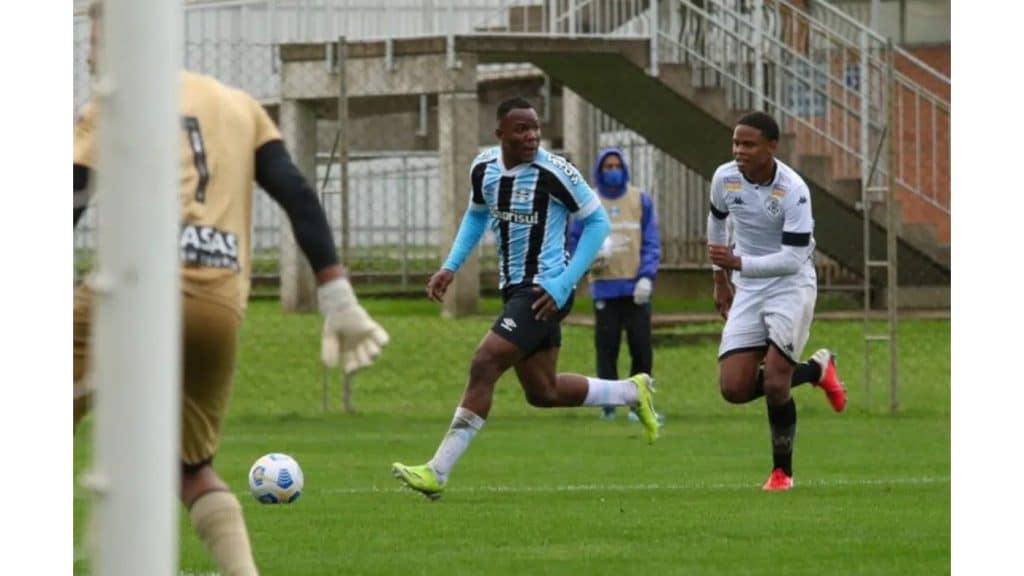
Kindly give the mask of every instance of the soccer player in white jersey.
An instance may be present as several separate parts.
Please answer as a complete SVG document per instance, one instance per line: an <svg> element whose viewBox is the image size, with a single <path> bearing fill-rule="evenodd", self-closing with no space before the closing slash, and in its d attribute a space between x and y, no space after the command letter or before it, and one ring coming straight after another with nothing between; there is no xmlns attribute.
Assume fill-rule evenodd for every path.
<svg viewBox="0 0 1024 576"><path fill-rule="evenodd" d="M427 297L440 302L467 255L472 251L489 226L496 237L499 259L499 282L504 304L503 311L480 343L470 364L466 388L449 428L432 459L426 464L411 466L395 462L392 473L405 484L433 500L440 497L454 465L488 418L496 381L513 367L529 404L540 408L608 405L633 407L642 423L649 443L656 441L658 428L652 397L653 382L647 373L622 380L606 380L556 371L561 341L560 322L571 310L575 285L590 266L610 230L609 220L598 198L577 169L565 160L540 147L540 124L535 109L523 98L511 98L498 106L496 135L501 144L481 153L470 167L471 187L468 207L448 259L427 284ZM568 216L582 220L583 229L574 254L567 261L565 248Z"/></svg>
<svg viewBox="0 0 1024 576"><path fill-rule="evenodd" d="M773 471L762 489L770 491L787 490L793 486L792 456L796 427L796 408L790 388L808 382L823 389L835 412L844 410L847 392L836 374L835 355L828 349L817 350L806 363L799 360L808 338L816 299L816 274L813 261L814 242L811 198L807 185L794 170L774 157L779 135L778 125L770 115L756 111L741 118L734 129L732 148L734 161L719 166L712 179L708 231L708 252L714 268L714 302L726 321L719 350L720 393L729 403L746 403L761 397L766 397L773 449ZM726 218L733 226L733 246L727 239Z"/></svg>

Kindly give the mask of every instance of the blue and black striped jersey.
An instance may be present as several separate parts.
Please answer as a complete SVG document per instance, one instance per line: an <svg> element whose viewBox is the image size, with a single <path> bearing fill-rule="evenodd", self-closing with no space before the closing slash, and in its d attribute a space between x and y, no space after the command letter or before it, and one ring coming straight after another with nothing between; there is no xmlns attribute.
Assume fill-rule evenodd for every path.
<svg viewBox="0 0 1024 576"><path fill-rule="evenodd" d="M489 225L495 235L499 260L499 288L520 284L536 284L540 280L558 276L566 267L568 256L565 248L569 215L582 219L600 207L600 201L577 169L565 159L540 148L532 162L509 168L503 166L500 147L496 146L483 152L474 161L471 168L472 193L468 210L489 211Z"/></svg>

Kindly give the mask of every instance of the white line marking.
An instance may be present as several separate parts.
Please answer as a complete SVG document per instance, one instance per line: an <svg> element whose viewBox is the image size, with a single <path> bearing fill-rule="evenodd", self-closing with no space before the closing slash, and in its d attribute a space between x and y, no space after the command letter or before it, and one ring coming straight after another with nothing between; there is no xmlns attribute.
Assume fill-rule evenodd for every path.
<svg viewBox="0 0 1024 576"><path fill-rule="evenodd" d="M709 483L696 481L683 483L615 484L540 485L531 486L527 485L513 486L505 485L483 486L453 486L446 488L445 493L505 493L509 494L530 493L575 493L598 492L647 492L670 491L721 490L760 490L760 482ZM950 484L950 477L911 477L906 478L825 479L821 480L796 481L795 488L812 488L886 486ZM407 493L410 489L398 484L385 487L371 486L367 487L325 488L303 491L308 494L349 495ZM88 493L76 493L75 500L83 500L88 498ZM236 495L243 497L248 495L248 491L235 491Z"/></svg>
<svg viewBox="0 0 1024 576"><path fill-rule="evenodd" d="M719 483L691 482L690 483L644 484L609 485L597 484L539 486L506 486L502 485L488 486L453 486L445 489L445 493L511 493L610 492L688 491L693 490L731 490L760 489L761 482L739 483ZM950 477L919 477L915 478L811 480L804 482L796 481L796 487L824 488L828 487L945 484L950 482ZM320 494L336 494L357 495L361 494L407 492L406 488L402 486L383 488L373 486L364 488L327 488L314 491Z"/></svg>

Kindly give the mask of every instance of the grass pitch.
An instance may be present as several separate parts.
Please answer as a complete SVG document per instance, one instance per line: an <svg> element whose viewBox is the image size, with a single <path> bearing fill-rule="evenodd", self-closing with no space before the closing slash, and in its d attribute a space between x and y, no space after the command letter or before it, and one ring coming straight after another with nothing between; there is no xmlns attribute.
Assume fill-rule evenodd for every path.
<svg viewBox="0 0 1024 576"><path fill-rule="evenodd" d="M717 393L715 340L700 338L655 349L656 405L668 418L658 444L648 447L637 424L627 422L623 412L615 423L599 421L597 409L538 410L527 406L513 374L499 382L491 417L453 473L444 497L435 504L398 486L388 468L394 459L416 464L429 459L446 429L464 385L469 359L498 309L495 300L484 301L485 316L459 321L440 320L435 307L427 302L367 300L367 306L394 338L376 367L354 379L355 415L341 414L339 377L332 379L330 412L322 412L317 315L281 315L276 303L253 303L247 318L232 405L215 466L241 497L260 573L299 575L376 574L726 574L938 574L950 572L950 322L910 321L900 324L900 412L890 415L883 379L888 361L881 347L873 358L873 387L866 392L862 322L816 322L806 353L826 345L840 352L840 373L852 392L846 414L833 414L820 391L805 385L795 390L799 420L794 461L796 488L788 493L764 494L759 489L771 469L770 444L764 405L728 406ZM290 453L303 465L305 494L292 506L262 506L247 494L246 473L256 457L274 451ZM560 370L593 373L592 330L565 326ZM186 575L217 572L182 513L180 571ZM80 474L89 462L91 421L87 420L75 438L75 472ZM75 488L75 552L81 555L88 495ZM76 560L75 573L89 574L87 558ZM709 324L692 328L696 333L721 329ZM629 363L624 344L619 366ZM588 314L585 300L576 309Z"/></svg>

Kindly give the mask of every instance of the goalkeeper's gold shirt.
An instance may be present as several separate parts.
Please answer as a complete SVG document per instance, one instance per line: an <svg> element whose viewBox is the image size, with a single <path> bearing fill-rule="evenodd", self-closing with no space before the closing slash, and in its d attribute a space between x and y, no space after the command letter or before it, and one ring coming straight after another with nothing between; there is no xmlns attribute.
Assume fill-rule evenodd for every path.
<svg viewBox="0 0 1024 576"><path fill-rule="evenodd" d="M182 221L179 242L183 291L195 296L220 302L242 313L247 302L251 261L251 222L255 151L268 142L281 139L281 134L261 105L249 95L206 76L183 71L181 78L181 126L179 195ZM89 102L74 127L74 163L90 169L96 169L96 130L98 109L95 102Z"/></svg>

